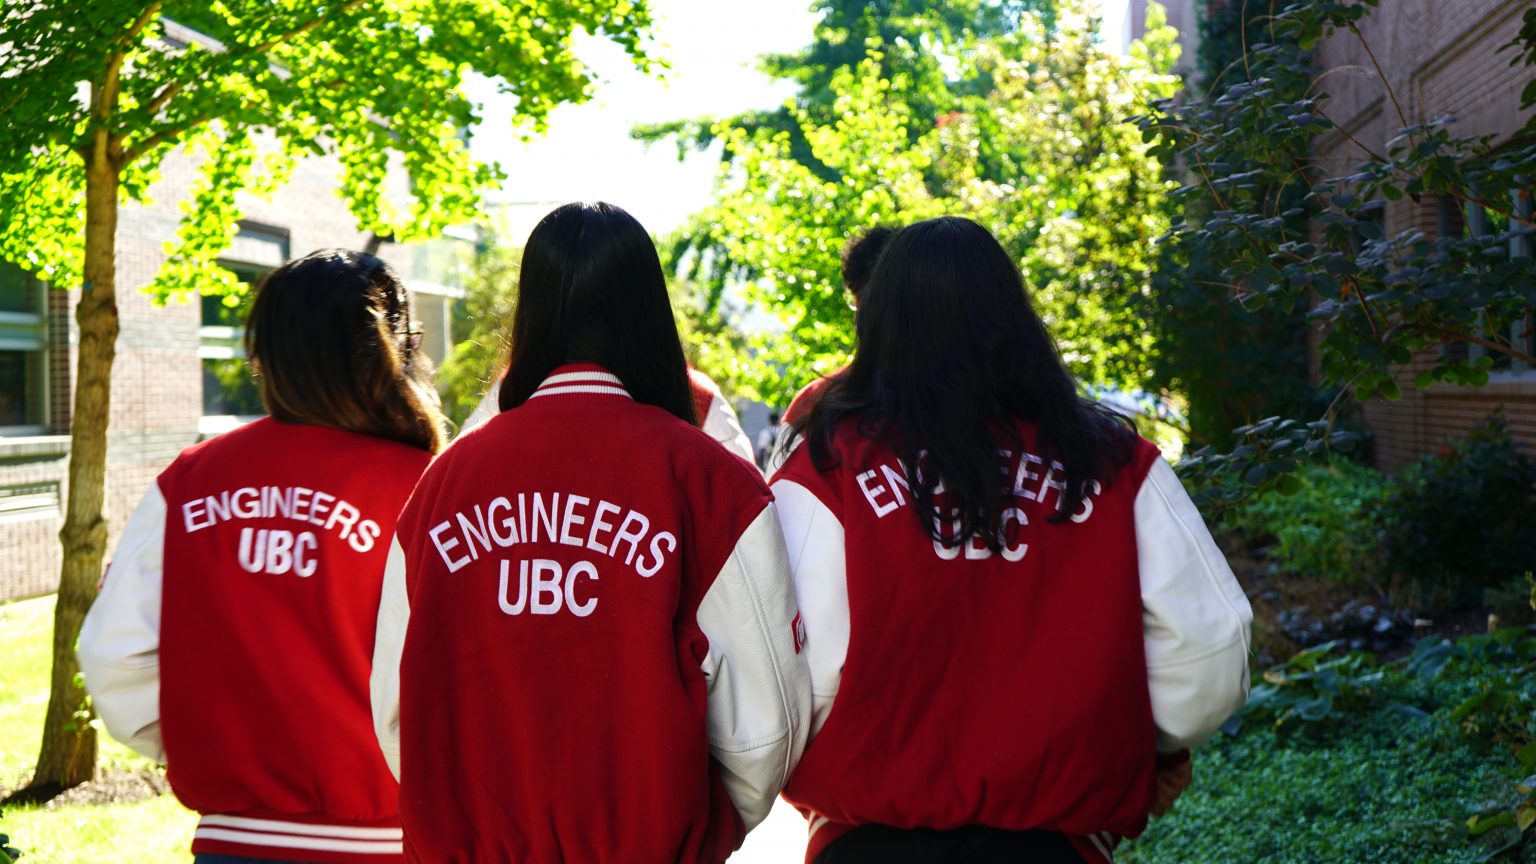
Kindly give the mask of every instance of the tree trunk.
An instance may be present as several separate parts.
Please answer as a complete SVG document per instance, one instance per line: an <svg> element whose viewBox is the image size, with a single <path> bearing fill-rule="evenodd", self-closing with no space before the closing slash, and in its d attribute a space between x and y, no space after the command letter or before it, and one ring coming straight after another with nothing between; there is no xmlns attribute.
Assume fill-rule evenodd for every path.
<svg viewBox="0 0 1536 864"><path fill-rule="evenodd" d="M59 535L63 546L63 562L55 615L51 688L37 768L29 786L12 796L16 801L42 801L93 778L97 755L94 715L80 682L75 648L82 622L97 593L109 530L103 514L111 376L119 325L115 294L115 235L118 211L119 174L115 159L104 146L92 149L86 164L86 219L84 281L76 310L79 338L65 524Z"/></svg>

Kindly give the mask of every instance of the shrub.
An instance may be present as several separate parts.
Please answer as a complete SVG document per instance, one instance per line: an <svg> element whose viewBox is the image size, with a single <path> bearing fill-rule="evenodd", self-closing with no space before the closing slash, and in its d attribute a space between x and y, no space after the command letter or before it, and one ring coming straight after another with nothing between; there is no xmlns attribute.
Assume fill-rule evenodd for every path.
<svg viewBox="0 0 1536 864"><path fill-rule="evenodd" d="M1268 721L1278 730L1293 728L1293 720L1305 725L1321 723L1341 713L1356 713L1371 704L1381 687L1386 672L1379 665L1375 656L1369 652L1355 651L1339 656L1331 656L1338 643L1330 642L1301 652L1288 661L1265 672L1262 682L1253 687L1249 699L1236 716L1242 720Z"/></svg>
<svg viewBox="0 0 1536 864"><path fill-rule="evenodd" d="M1536 628L1511 628L1453 642L1433 637L1422 640L1411 656L1383 664L1366 651L1339 655L1329 645L1309 650L1267 672L1242 713L1252 722L1238 734L1221 736L1195 753L1195 780L1167 819L1157 820L1116 858L1137 864L1214 864L1218 862L1358 862L1416 864L1500 861L1536 862L1536 843L1527 842L1536 824L1536 724L1531 718L1536 696Z"/></svg>
<svg viewBox="0 0 1536 864"><path fill-rule="evenodd" d="M1374 469L1337 457L1325 463L1303 465L1296 474L1300 487L1290 496L1277 491L1257 496L1242 504L1227 524L1248 542L1273 543L1269 554L1283 572L1309 575L1340 584L1358 586L1373 584L1380 568L1377 541L1376 514L1387 492L1388 480Z"/></svg>
<svg viewBox="0 0 1536 864"><path fill-rule="evenodd" d="M1393 478L1382 506L1383 548L1396 593L1429 609L1455 608L1480 603L1484 591L1517 582L1536 564L1536 547L1530 526L1536 525L1536 500L1532 500L1536 469L1516 448L1501 413L1496 413L1462 440L1447 444L1439 453L1425 457Z"/></svg>

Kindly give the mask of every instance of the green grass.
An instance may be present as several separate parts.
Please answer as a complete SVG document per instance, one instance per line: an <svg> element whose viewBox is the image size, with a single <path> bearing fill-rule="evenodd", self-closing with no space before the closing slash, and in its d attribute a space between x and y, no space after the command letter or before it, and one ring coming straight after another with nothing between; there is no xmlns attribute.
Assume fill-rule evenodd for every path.
<svg viewBox="0 0 1536 864"><path fill-rule="evenodd" d="M53 808L7 807L0 817L0 832L11 835L13 844L24 853L21 864L102 864L125 861L165 862L190 859L188 848L197 817L168 794L153 799L124 804L58 806ZM0 605L0 789L13 789L28 779L36 757L48 695L53 597ZM101 770L140 770L153 764L103 734L99 736Z"/></svg>

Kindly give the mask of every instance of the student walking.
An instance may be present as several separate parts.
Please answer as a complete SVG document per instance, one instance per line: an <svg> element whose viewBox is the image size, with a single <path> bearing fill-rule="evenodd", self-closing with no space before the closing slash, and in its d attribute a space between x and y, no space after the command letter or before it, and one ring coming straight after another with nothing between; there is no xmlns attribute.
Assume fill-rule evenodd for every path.
<svg viewBox="0 0 1536 864"><path fill-rule="evenodd" d="M246 332L247 351L269 416L187 449L161 474L127 522L102 590L83 625L78 652L87 688L110 734L167 767L170 785L181 802L202 815L191 846L197 861L399 862L403 857L396 788L372 733L368 681L385 556L398 512L441 440L440 419L414 375L416 351L407 292L390 267L370 255L327 249L288 263L268 276L256 294Z"/></svg>
<svg viewBox="0 0 1536 864"><path fill-rule="evenodd" d="M856 311L876 264L887 243L896 232L892 227L876 226L847 240L841 252L841 275L849 306ZM796 394L784 414L783 423L791 425L805 417L823 389L838 372L828 376L814 379L803 386Z"/></svg>
<svg viewBox="0 0 1536 864"><path fill-rule="evenodd" d="M524 250L508 367L498 389L501 412L459 438L428 470L402 515L387 567L373 674L375 726L388 762L399 778L407 860L426 862L722 862L764 817L802 750L809 723L810 695L791 577L770 493L754 466L728 453L695 426L695 405L657 254L645 230L621 209L602 203L564 205L538 223Z"/></svg>
<svg viewBox="0 0 1536 864"><path fill-rule="evenodd" d="M1250 607L1171 467L1118 418L1079 396L1008 255L986 230L966 219L941 218L904 228L891 239L861 300L856 357L793 427L803 438L772 482L805 619L814 703L812 741L784 793L810 820L809 862L1104 862L1119 837L1135 836L1188 782L1187 750L1205 740L1246 698Z"/></svg>

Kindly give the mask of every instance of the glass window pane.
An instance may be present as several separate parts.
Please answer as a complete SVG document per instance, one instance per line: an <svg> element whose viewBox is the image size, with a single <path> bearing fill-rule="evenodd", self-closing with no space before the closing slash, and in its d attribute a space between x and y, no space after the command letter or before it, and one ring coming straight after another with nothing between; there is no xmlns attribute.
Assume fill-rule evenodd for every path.
<svg viewBox="0 0 1536 864"><path fill-rule="evenodd" d="M41 353L34 351L0 351L0 427L42 425L42 380Z"/></svg>
<svg viewBox="0 0 1536 864"><path fill-rule="evenodd" d="M418 293L413 297L414 317L422 324L421 349L433 362L435 366L440 367L446 358L446 354L450 347L447 334L448 322L445 312L445 298L440 295L424 293Z"/></svg>
<svg viewBox="0 0 1536 864"><path fill-rule="evenodd" d="M30 274L10 262L0 261L0 311L27 313L37 313L36 281Z"/></svg>
<svg viewBox="0 0 1536 864"><path fill-rule="evenodd" d="M203 359L203 415L260 415L264 413L258 391L250 375L246 361L240 358L220 359Z"/></svg>

